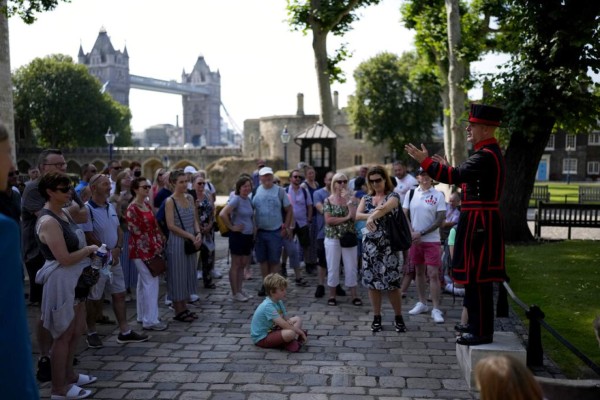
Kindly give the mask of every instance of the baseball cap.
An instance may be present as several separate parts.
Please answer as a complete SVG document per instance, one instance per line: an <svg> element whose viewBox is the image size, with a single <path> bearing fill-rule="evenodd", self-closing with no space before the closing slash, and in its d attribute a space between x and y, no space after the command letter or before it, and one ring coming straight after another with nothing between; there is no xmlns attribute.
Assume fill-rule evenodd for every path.
<svg viewBox="0 0 600 400"><path fill-rule="evenodd" d="M261 176L269 174L273 174L273 172L272 168L268 167L264 167L259 170L259 175Z"/></svg>
<svg viewBox="0 0 600 400"><path fill-rule="evenodd" d="M192 166L186 166L184 169L184 173L191 173L193 174L197 172L197 170Z"/></svg>

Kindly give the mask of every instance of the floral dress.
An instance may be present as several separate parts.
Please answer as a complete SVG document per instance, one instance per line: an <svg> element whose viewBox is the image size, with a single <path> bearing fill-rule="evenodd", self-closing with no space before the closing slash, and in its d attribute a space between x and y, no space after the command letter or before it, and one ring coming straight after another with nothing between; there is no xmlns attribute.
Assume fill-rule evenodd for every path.
<svg viewBox="0 0 600 400"><path fill-rule="evenodd" d="M145 201L146 211L141 210L133 201L128 207L126 211L125 217L130 235L128 242L128 255L130 259L138 259L147 260L152 258L163 250L163 241L154 217L151 205Z"/></svg>
<svg viewBox="0 0 600 400"><path fill-rule="evenodd" d="M402 212L399 206L392 211L377 221L377 229L373 232L363 235L363 247L362 260L363 264L362 279L362 285L370 289L381 290L394 290L401 288L401 275L402 257L401 252L393 252L390 247L389 236L385 230L385 226L384 219L391 217L393 213ZM373 203L373 199L371 195L365 195L365 213L372 213L376 206ZM399 202L399 196L396 192L391 192L384 198L384 204L392 196L397 197Z"/></svg>

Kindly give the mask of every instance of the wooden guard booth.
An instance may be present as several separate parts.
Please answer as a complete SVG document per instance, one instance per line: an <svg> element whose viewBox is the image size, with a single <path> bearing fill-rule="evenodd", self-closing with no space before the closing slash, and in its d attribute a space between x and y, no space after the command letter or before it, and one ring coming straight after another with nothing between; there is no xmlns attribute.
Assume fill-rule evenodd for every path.
<svg viewBox="0 0 600 400"><path fill-rule="evenodd" d="M321 122L320 121L294 137L294 141L300 148L300 161L305 163L315 168L317 181L322 185L325 174L329 171L336 171L336 142L338 135L332 130Z"/></svg>

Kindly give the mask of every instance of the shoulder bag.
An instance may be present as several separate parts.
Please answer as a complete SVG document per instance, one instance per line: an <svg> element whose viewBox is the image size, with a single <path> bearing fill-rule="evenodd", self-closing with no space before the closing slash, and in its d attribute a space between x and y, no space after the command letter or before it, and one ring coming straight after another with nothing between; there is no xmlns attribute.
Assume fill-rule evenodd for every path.
<svg viewBox="0 0 600 400"><path fill-rule="evenodd" d="M162 254L157 254L152 258L144 261L148 269L153 277L158 276L166 272L166 261Z"/></svg>
<svg viewBox="0 0 600 400"><path fill-rule="evenodd" d="M412 243L412 237L409 225L405 215L400 206L392 211L386 219L386 226L385 224L386 231L389 236L391 250L395 252L408 250Z"/></svg>

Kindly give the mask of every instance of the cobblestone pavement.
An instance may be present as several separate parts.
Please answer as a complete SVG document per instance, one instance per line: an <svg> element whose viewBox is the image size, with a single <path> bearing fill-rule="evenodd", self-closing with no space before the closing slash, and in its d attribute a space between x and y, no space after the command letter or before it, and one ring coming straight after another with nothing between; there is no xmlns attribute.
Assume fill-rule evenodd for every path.
<svg viewBox="0 0 600 400"><path fill-rule="evenodd" d="M365 288L359 290L365 304L361 307L352 306L349 297L341 297L337 307L327 306L325 298L315 299L316 277L307 277L312 286L304 288L289 284L286 305L290 314L302 316L310 339L300 353L261 349L253 345L249 336L250 321L254 309L263 298L255 297L246 303L232 303L226 274L229 267L225 239L218 237L217 242L217 267L224 273L214 290L203 289L199 281L200 304L195 310L201 318L191 324L172 321L173 313L164 304L165 283L161 283L160 313L162 319L170 323L168 331L152 332L150 340L144 343L121 345L116 342L117 326L97 326L105 347L101 349L87 349L83 337L78 352L79 372L93 374L100 379L90 387L94 390L92 399L312 399L316 400L389 399L478 399L478 394L469 390L457 364L453 326L460 316L462 299L444 295L442 305L446 320L444 324L434 324L428 313L410 317L407 312L415 302L413 288L403 302L403 312L409 332L398 334L393 329L393 311L384 299L384 331L373 335L370 329L372 316ZM510 318L497 319L497 330L516 331L526 340L526 330L514 315ZM254 279L244 283L247 292L255 295L259 287L259 268L253 265ZM142 330L135 317L135 301L128 303L128 317L133 329ZM560 372L546 359L548 365L535 373L540 375L561 377ZM30 326L39 316L39 309L29 307ZM40 385L42 397L49 397L50 389L49 382ZM110 305L105 307L105 313L114 319ZM37 345L34 340L34 356L37 360Z"/></svg>

